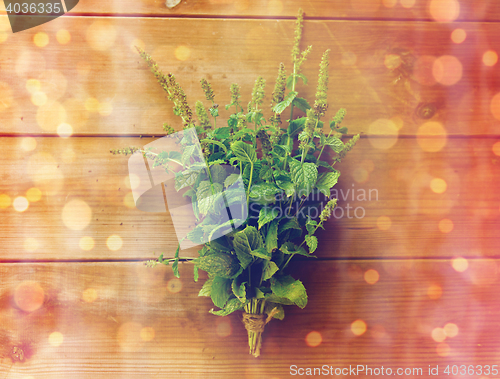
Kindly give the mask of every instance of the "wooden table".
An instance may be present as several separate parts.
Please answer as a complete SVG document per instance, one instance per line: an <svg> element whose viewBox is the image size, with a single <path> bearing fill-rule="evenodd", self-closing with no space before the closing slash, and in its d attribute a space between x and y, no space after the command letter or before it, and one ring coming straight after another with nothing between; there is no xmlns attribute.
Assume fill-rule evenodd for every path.
<svg viewBox="0 0 500 379"><path fill-rule="evenodd" d="M81 1L69 14L35 28L12 34L5 11L0 16L0 152L0 377L13 379L64 378L286 378L290 376L314 377L305 368L348 377L347 368L381 370L410 377L431 377L438 365L440 377L498 377L499 338L500 294L498 290L500 205L500 81L498 57L500 50L500 5L495 1L451 0L339 0L323 1L237 0L183 1L171 10L160 0ZM192 102L204 98L198 81L204 76L212 83L218 104L229 104L231 83L239 83L247 100L258 74L268 80L268 99L280 61L288 65L297 8L303 7L306 17L302 47L313 44L313 51L303 70L312 83L298 88L306 97L314 96L320 54L330 47L329 118L342 106L348 111L345 123L351 133L361 133L361 140L341 166L342 175L338 187L341 209L320 234L319 259L292 264L293 275L303 281L310 295L306 309L288 307L284 321L272 321L266 328L261 358L250 357L240 314L222 318L209 314L211 300L196 296L203 282L193 282L191 263L181 263L179 280L168 267L145 268L144 261L160 255L173 256L177 242L171 219L164 214L137 211L132 199L126 158L109 154L109 149L145 145L161 136L164 121L180 130L166 97L134 49L135 44L150 52L165 72L173 72ZM186 253L196 257L196 248Z"/></svg>

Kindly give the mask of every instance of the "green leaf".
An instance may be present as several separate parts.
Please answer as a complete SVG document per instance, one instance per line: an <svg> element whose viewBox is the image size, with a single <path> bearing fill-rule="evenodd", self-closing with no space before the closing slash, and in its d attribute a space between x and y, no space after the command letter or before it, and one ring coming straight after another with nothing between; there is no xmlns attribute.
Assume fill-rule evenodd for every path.
<svg viewBox="0 0 500 379"><path fill-rule="evenodd" d="M323 167L327 169L332 172L335 171L331 166L330 164L325 161L320 160L316 160L316 164L321 167Z"/></svg>
<svg viewBox="0 0 500 379"><path fill-rule="evenodd" d="M258 223L258 227L259 229L266 224L272 221L277 217L281 210L275 207L271 208L266 206L262 208L261 209L259 215Z"/></svg>
<svg viewBox="0 0 500 379"><path fill-rule="evenodd" d="M306 118L307 117L301 117L290 122L287 131L289 137L292 138L296 135L298 135L303 129L305 124Z"/></svg>
<svg viewBox="0 0 500 379"><path fill-rule="evenodd" d="M224 182L224 186L227 188L234 184L240 177L240 174L231 174L226 178Z"/></svg>
<svg viewBox="0 0 500 379"><path fill-rule="evenodd" d="M277 296L286 298L290 300L302 309L307 305L307 294L304 286L301 281L295 279L289 275L286 276L274 277L271 280L271 288L273 293Z"/></svg>
<svg viewBox="0 0 500 379"><path fill-rule="evenodd" d="M207 255L194 259L193 261L198 267L200 269L207 272L210 275L214 276L216 275L220 277L229 278L233 276L238 270L239 266L237 260L233 256L229 254L216 252L216 253Z"/></svg>
<svg viewBox="0 0 500 379"><path fill-rule="evenodd" d="M253 202L261 204L265 204L274 203L276 199L275 200L275 195L281 192L281 189L270 183L262 183L260 184L256 184L251 187L250 195L249 195Z"/></svg>
<svg viewBox="0 0 500 379"><path fill-rule="evenodd" d="M317 221L311 219L307 219L309 220L306 223L306 228L309 234L313 234L316 229L317 223Z"/></svg>
<svg viewBox="0 0 500 379"><path fill-rule="evenodd" d="M193 156L194 152L197 147L196 145L190 145L186 147L185 147L182 153L181 160L181 161L183 164L183 165L187 166Z"/></svg>
<svg viewBox="0 0 500 379"><path fill-rule="evenodd" d="M338 131L339 132L343 134L347 134L348 130L348 128L346 127L341 127L343 128L339 128Z"/></svg>
<svg viewBox="0 0 500 379"><path fill-rule="evenodd" d="M340 171L336 170L332 171L334 172L328 172L323 174L319 179L316 184L316 186L322 194L323 193L326 197L330 196L330 190L337 182L340 175Z"/></svg>
<svg viewBox="0 0 500 379"><path fill-rule="evenodd" d="M257 155L255 150L253 146L244 142L240 141L237 141L232 144L231 145L231 149L233 153L240 161L245 162L255 162L257 159Z"/></svg>
<svg viewBox="0 0 500 379"><path fill-rule="evenodd" d="M214 136L219 140L225 139L230 137L230 131L231 131L229 127L223 127L217 129L213 132Z"/></svg>
<svg viewBox="0 0 500 379"><path fill-rule="evenodd" d="M209 241L213 241L212 240L213 235L218 232L222 229L234 229L234 225L240 225L246 220L236 219L231 219L217 226L211 230L208 237Z"/></svg>
<svg viewBox="0 0 500 379"><path fill-rule="evenodd" d="M204 139L199 142L204 143L206 143L213 144L219 147L225 152L227 152L227 150L226 146L222 143L216 140L206 139Z"/></svg>
<svg viewBox="0 0 500 379"><path fill-rule="evenodd" d="M261 239L260 234L254 227L248 226L243 230L234 234L233 245L239 261L241 266L245 269L253 260L252 251L262 247L262 243Z"/></svg>
<svg viewBox="0 0 500 379"><path fill-rule="evenodd" d="M222 184L226 178L227 174L226 169L218 164L216 164L210 167L210 171L213 183L217 183Z"/></svg>
<svg viewBox="0 0 500 379"><path fill-rule="evenodd" d="M313 163L305 163L301 164L298 160L292 159L289 163L292 181L295 183L299 197L301 196L305 196L307 197L312 190L316 182L318 173L316 165Z"/></svg>
<svg viewBox="0 0 500 379"><path fill-rule="evenodd" d="M309 253L312 254L317 249L318 243L317 237L316 237L312 235L306 235L305 238L306 243L309 248Z"/></svg>
<svg viewBox="0 0 500 379"><path fill-rule="evenodd" d="M297 97L293 99L292 104L304 112L308 112L306 111L311 108L311 107L307 101L306 99Z"/></svg>
<svg viewBox="0 0 500 379"><path fill-rule="evenodd" d="M193 273L194 277L194 281L197 282L198 282L199 277L199 273L198 268L195 264L193 269L194 271Z"/></svg>
<svg viewBox="0 0 500 379"><path fill-rule="evenodd" d="M280 319L278 320L283 320L285 315L284 314L284 309L282 305L268 301L266 301L264 309L264 313L268 315L275 310L276 308L278 312L273 315L273 318Z"/></svg>
<svg viewBox="0 0 500 379"><path fill-rule="evenodd" d="M206 281L199 292L198 296L201 296L210 297L213 279L211 278L210 278L206 280Z"/></svg>
<svg viewBox="0 0 500 379"><path fill-rule="evenodd" d="M302 231L302 228L297 219L295 217L293 218L292 218L284 224L280 225L278 231L278 235L282 234L284 232L289 229L294 229Z"/></svg>
<svg viewBox="0 0 500 379"><path fill-rule="evenodd" d="M262 277L262 281L264 281L270 279L279 269L275 262L271 261L266 261L264 267Z"/></svg>
<svg viewBox="0 0 500 379"><path fill-rule="evenodd" d="M245 286L246 282L239 283L237 279L239 278L235 278L232 283L231 287L234 294L239 300L239 301L244 303L246 300L246 290Z"/></svg>
<svg viewBox="0 0 500 379"><path fill-rule="evenodd" d="M280 249L284 254L288 254L296 255L294 254L302 255L308 257L315 257L307 253L303 247L299 247L289 241L289 242L284 243L280 248Z"/></svg>
<svg viewBox="0 0 500 379"><path fill-rule="evenodd" d="M297 77L302 79L303 82L306 86L308 82L308 81L307 77L304 75L300 73L295 75L297 76Z"/></svg>
<svg viewBox="0 0 500 379"><path fill-rule="evenodd" d="M212 192L212 187L216 195L223 190L222 185L214 182L212 186L209 181L202 181L198 187L196 192L199 210L200 213L206 215L210 210L213 205L215 200L215 196Z"/></svg>
<svg viewBox="0 0 500 379"><path fill-rule="evenodd" d="M232 280L228 279L217 276L215 276L212 283L210 296L213 302L216 306L223 309L230 296L231 286Z"/></svg>
<svg viewBox="0 0 500 379"><path fill-rule="evenodd" d="M278 187L285 191L285 192L287 196L288 197L292 196L295 192L295 187L293 183L291 181L287 180L276 180L276 183Z"/></svg>
<svg viewBox="0 0 500 379"><path fill-rule="evenodd" d="M238 299L232 298L227 303L224 308L218 311L214 311L212 308L209 312L215 315L220 316L226 316L236 311L243 309L244 305L244 304L239 301Z"/></svg>
<svg viewBox="0 0 500 379"><path fill-rule="evenodd" d="M272 110L274 112L280 114L290 105L297 95L298 93L294 91L290 91L285 97L284 100L274 106Z"/></svg>
<svg viewBox="0 0 500 379"><path fill-rule="evenodd" d="M273 253L271 252L278 247L278 226L280 219L276 219L271 222L271 223L268 230L265 241L266 247L269 253Z"/></svg>
<svg viewBox="0 0 500 379"><path fill-rule="evenodd" d="M265 295L259 288L255 288L255 298L256 298L260 299L265 297Z"/></svg>
<svg viewBox="0 0 500 379"><path fill-rule="evenodd" d="M271 255L265 247L261 247L259 248L251 251L251 254L256 257L259 258L267 260L269 260L271 259Z"/></svg>
<svg viewBox="0 0 500 379"><path fill-rule="evenodd" d="M175 253L174 256L175 259L172 265L172 269L175 277L179 278L180 276L178 268L179 258L180 242L179 242Z"/></svg>
<svg viewBox="0 0 500 379"><path fill-rule="evenodd" d="M273 174L272 168L268 165L263 165L260 170L259 173L259 179L264 180L268 180L272 178L272 172Z"/></svg>
<svg viewBox="0 0 500 379"><path fill-rule="evenodd" d="M265 295L266 302L270 302L278 304L288 305L292 305L295 303L294 302L284 297L279 297L273 293L271 293Z"/></svg>
<svg viewBox="0 0 500 379"><path fill-rule="evenodd" d="M327 138L326 139L325 145L330 146L333 151L337 153L339 153L343 151L345 147L344 143L337 137L335 136L331 136Z"/></svg>
<svg viewBox="0 0 500 379"><path fill-rule="evenodd" d="M204 171L200 171L200 167L194 167L192 166L186 170L177 172L175 174L175 188L177 192L184 188L195 184L196 181L200 175Z"/></svg>

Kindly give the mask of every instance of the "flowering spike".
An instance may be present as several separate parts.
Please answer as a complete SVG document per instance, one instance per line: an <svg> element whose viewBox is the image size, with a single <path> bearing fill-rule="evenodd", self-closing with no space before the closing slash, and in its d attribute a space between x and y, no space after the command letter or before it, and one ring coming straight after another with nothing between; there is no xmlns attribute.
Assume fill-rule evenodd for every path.
<svg viewBox="0 0 500 379"><path fill-rule="evenodd" d="M316 94L316 99L314 105L314 111L317 117L323 117L328 107L327 99L328 83L329 76L328 72L329 62L329 54L330 50L328 48L323 55L320 65L318 80L318 84Z"/></svg>

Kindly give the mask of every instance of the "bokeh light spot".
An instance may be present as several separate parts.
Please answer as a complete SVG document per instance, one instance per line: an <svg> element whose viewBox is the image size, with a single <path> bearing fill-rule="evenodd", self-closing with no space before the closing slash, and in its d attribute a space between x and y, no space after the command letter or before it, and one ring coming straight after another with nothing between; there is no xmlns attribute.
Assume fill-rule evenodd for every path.
<svg viewBox="0 0 500 379"><path fill-rule="evenodd" d="M458 28L451 33L451 39L454 43L459 44L465 41L465 40L467 36L465 30Z"/></svg>
<svg viewBox="0 0 500 379"><path fill-rule="evenodd" d="M483 55L482 60L485 65L490 67L495 65L498 61L498 55L495 51L491 50L487 50Z"/></svg>
<svg viewBox="0 0 500 379"><path fill-rule="evenodd" d="M79 242L79 246L82 250L87 251L89 251L94 247L95 243L93 238L89 236L84 236L80 238Z"/></svg>
<svg viewBox="0 0 500 379"><path fill-rule="evenodd" d="M0 208L4 209L10 206L12 202L11 197L6 194L0 194Z"/></svg>
<svg viewBox="0 0 500 379"><path fill-rule="evenodd" d="M180 45L175 49L174 54L177 60L184 61L188 60L191 54L191 49L188 47L184 45Z"/></svg>
<svg viewBox="0 0 500 379"><path fill-rule="evenodd" d="M26 81L26 88L29 93L33 94L41 90L41 84L39 80L35 79L29 79L27 80Z"/></svg>
<svg viewBox="0 0 500 379"><path fill-rule="evenodd" d="M72 126L66 123L61 123L57 128L57 134L62 138L66 138L70 137L73 133L73 129Z"/></svg>
<svg viewBox="0 0 500 379"><path fill-rule="evenodd" d="M283 5L282 1L278 0L270 0L267 6L269 14L276 15L278 15L282 13L283 9Z"/></svg>
<svg viewBox="0 0 500 379"><path fill-rule="evenodd" d="M31 99L32 103L36 106L38 106L38 107L46 104L48 99L47 95L43 92L41 91L37 91L32 94Z"/></svg>
<svg viewBox="0 0 500 379"><path fill-rule="evenodd" d="M377 225L378 229L382 230L386 230L390 229L392 224L391 219L387 216L379 216L377 220Z"/></svg>
<svg viewBox="0 0 500 379"><path fill-rule="evenodd" d="M9 108L13 105L13 96L12 91L10 87L7 83L1 82L0 83L0 113L5 110Z"/></svg>
<svg viewBox="0 0 500 379"><path fill-rule="evenodd" d="M71 36L69 32L63 28L56 33L56 38L59 44L64 45L68 44L71 40Z"/></svg>
<svg viewBox="0 0 500 379"><path fill-rule="evenodd" d="M137 352L143 346L144 342L141 338L141 333L142 327L139 323L133 322L128 322L121 325L118 330L117 337L117 341L122 351L129 352Z"/></svg>
<svg viewBox="0 0 500 379"><path fill-rule="evenodd" d="M378 282L379 278L379 272L374 269L370 269L365 272L364 277L365 281L369 284L372 285Z"/></svg>
<svg viewBox="0 0 500 379"><path fill-rule="evenodd" d="M434 77L438 83L449 86L456 84L462 77L463 71L462 63L454 56L448 55L443 55L435 60L433 65L432 72Z"/></svg>
<svg viewBox="0 0 500 379"><path fill-rule="evenodd" d="M29 237L24 240L23 245L24 249L29 252L33 252L37 250L39 246L39 243L35 238Z"/></svg>
<svg viewBox="0 0 500 379"><path fill-rule="evenodd" d="M232 325L229 319L225 317L220 320L216 327L216 334L220 337L224 338L230 336L232 333Z"/></svg>
<svg viewBox="0 0 500 379"><path fill-rule="evenodd" d="M64 339L63 334L59 332L54 332L50 334L48 340L50 345L54 347L58 347L59 346L63 343Z"/></svg>
<svg viewBox="0 0 500 379"><path fill-rule="evenodd" d="M436 62L436 57L427 55L423 55L418 58L414 65L413 72L414 77L417 82L422 85L429 86L433 86L436 82L433 73L433 67L435 60Z"/></svg>
<svg viewBox="0 0 500 379"><path fill-rule="evenodd" d="M452 338L458 335L459 329L457 325L453 323L447 323L443 328L445 333L447 337Z"/></svg>
<svg viewBox="0 0 500 379"><path fill-rule="evenodd" d="M439 299L442 295L442 287L436 284L433 284L429 286L427 290L427 294L429 298L434 300Z"/></svg>
<svg viewBox="0 0 500 379"><path fill-rule="evenodd" d="M154 339L155 335L155 330L151 327L143 327L140 332L140 336L143 341L150 341Z"/></svg>
<svg viewBox="0 0 500 379"><path fill-rule="evenodd" d="M433 192L439 194L441 194L445 192L447 188L447 184L446 181L440 178L433 178L430 182L430 187Z"/></svg>
<svg viewBox="0 0 500 379"><path fill-rule="evenodd" d="M445 129L441 123L434 121L430 121L425 123L420 126L417 132L417 142L422 149L427 152L438 152L446 145L447 141L447 133Z"/></svg>
<svg viewBox="0 0 500 379"><path fill-rule="evenodd" d="M449 233L453 230L454 226L453 222L449 219L441 219L438 225L439 230L443 233Z"/></svg>
<svg viewBox="0 0 500 379"><path fill-rule="evenodd" d="M25 137L21 139L21 148L26 151L31 151L35 149L37 145L36 139L32 137Z"/></svg>
<svg viewBox="0 0 500 379"><path fill-rule="evenodd" d="M127 176L124 178L125 186L129 189L135 189L139 187L140 183L140 177L137 175L133 173L132 173Z"/></svg>
<svg viewBox="0 0 500 379"><path fill-rule="evenodd" d="M446 339L446 335L444 329L439 327L434 329L433 328L431 335L432 339L437 342L442 342Z"/></svg>
<svg viewBox="0 0 500 379"><path fill-rule="evenodd" d="M14 209L19 212L23 212L27 210L29 206L29 202L26 197L20 196L19 196L14 199L13 204Z"/></svg>
<svg viewBox="0 0 500 379"><path fill-rule="evenodd" d="M109 102L101 102L98 107L98 111L101 116L107 116L111 115L113 111L113 107L111 103Z"/></svg>
<svg viewBox="0 0 500 379"><path fill-rule="evenodd" d="M46 33L42 32L39 32L34 35L33 40L34 44L38 47L44 47L48 45L49 43L49 37Z"/></svg>
<svg viewBox="0 0 500 379"><path fill-rule="evenodd" d="M84 290L82 294L82 297L85 302L90 303L94 302L97 298L98 297L96 289L92 288L88 288Z"/></svg>
<svg viewBox="0 0 500 379"><path fill-rule="evenodd" d="M66 112L63 106L59 102L55 101L53 102L49 102L39 107L36 115L36 119L38 124L43 130L51 132L55 132L57 130L57 126L66 121Z"/></svg>
<svg viewBox="0 0 500 379"><path fill-rule="evenodd" d="M384 6L388 8L392 8L396 5L398 0L382 0Z"/></svg>
<svg viewBox="0 0 500 379"><path fill-rule="evenodd" d="M98 20L91 24L88 28L86 32L86 39L90 47L95 50L100 51L105 51L111 48L114 44L117 35L117 31L115 27L111 21L105 20Z"/></svg>
<svg viewBox="0 0 500 379"><path fill-rule="evenodd" d="M178 293L182 290L183 284L182 286L182 281L178 278L171 278L167 283L167 290L171 293Z"/></svg>
<svg viewBox="0 0 500 379"><path fill-rule="evenodd" d="M92 215L92 211L85 201L77 199L73 199L66 203L63 209L62 214L62 221L66 227L72 230L82 230L86 228L90 223Z"/></svg>
<svg viewBox="0 0 500 379"><path fill-rule="evenodd" d="M388 149L394 146L398 139L398 129L392 120L381 118L370 124L369 128L368 133L369 140L372 146L379 149Z"/></svg>
<svg viewBox="0 0 500 379"><path fill-rule="evenodd" d="M429 11L432 17L435 20L439 22L451 22L455 20L459 17L460 13L460 3L456 0L431 0L429 7Z"/></svg>
<svg viewBox="0 0 500 379"><path fill-rule="evenodd" d="M123 243L122 239L120 236L116 235L112 235L110 236L109 236L106 242L107 247L111 250L113 251L117 251L118 250L122 247Z"/></svg>
<svg viewBox="0 0 500 379"><path fill-rule="evenodd" d="M436 353L440 356L445 357L449 355L450 353L450 348L448 344L444 343L439 343L436 348Z"/></svg>
<svg viewBox="0 0 500 379"><path fill-rule="evenodd" d="M407 8L412 8L415 4L416 0L400 0L402 7Z"/></svg>
<svg viewBox="0 0 500 379"><path fill-rule="evenodd" d="M366 323L362 320L355 320L351 325L351 330L354 335L359 336L365 333L367 329L367 327Z"/></svg>
<svg viewBox="0 0 500 379"><path fill-rule="evenodd" d="M98 112L100 108L100 104L98 100L96 98L90 97L86 99L85 104L85 109L90 112Z"/></svg>
<svg viewBox="0 0 500 379"><path fill-rule="evenodd" d="M44 290L42 288L37 282L31 281L26 281L19 284L16 288L14 292L14 301L17 307L22 310L26 312L32 312L40 308L43 304L45 296Z"/></svg>
<svg viewBox="0 0 500 379"><path fill-rule="evenodd" d="M307 334L305 339L306 343L309 347L315 347L319 346L322 342L322 336L319 332L315 331L312 331Z"/></svg>
<svg viewBox="0 0 500 379"><path fill-rule="evenodd" d="M452 260L452 267L458 272L463 272L467 269L469 265L467 259L466 259L462 257L457 257Z"/></svg>

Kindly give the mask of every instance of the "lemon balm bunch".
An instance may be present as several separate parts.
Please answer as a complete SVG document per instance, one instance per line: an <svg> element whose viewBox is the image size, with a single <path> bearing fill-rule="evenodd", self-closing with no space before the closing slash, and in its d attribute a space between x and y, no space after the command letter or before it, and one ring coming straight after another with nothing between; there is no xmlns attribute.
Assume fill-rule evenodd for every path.
<svg viewBox="0 0 500 379"><path fill-rule="evenodd" d="M291 71L287 73L284 63L279 64L277 77L272 95L271 116L265 119L263 109L266 82L261 76L256 79L250 100L244 108L238 84L231 84L231 103L224 108L230 114L226 125L217 125L219 110L211 84L202 78L201 84L210 106L207 110L201 101L196 102L193 112L188 104L186 95L172 74L163 74L154 60L143 50L137 49L174 105L174 113L181 118L184 129L195 128L204 160L205 171L193 170L192 151L188 146L181 152L164 152L154 155L135 147L112 151L127 154L139 151L154 160L154 165L175 172L175 188L185 190L184 196L191 198L195 215L200 222L186 235L189 240L202 246L198 257L193 259L196 281L200 269L209 275L198 295L210 297L217 308L209 311L215 315L226 316L237 311L243 311L243 321L247 330L250 354L259 357L264 327L272 318L284 319L284 306L293 305L305 308L308 298L304 284L287 273L287 267L295 256L312 257L318 246L316 231L323 227L336 205L336 199L330 197L330 190L337 183L340 173L333 166L342 160L359 138L357 134L344 143L342 138L348 130L341 126L346 111L341 108L331 120L322 122L328 107L327 96L328 86L329 50L325 51L320 64L316 94L313 103L299 96L296 89L299 81L307 82L307 78L300 71L313 47L300 51L303 23L303 13L300 9L296 22ZM164 259L162 254L156 261L147 262L151 267L159 263L170 264L178 277L179 248L172 259ZM247 209L229 220L223 221L219 216L235 203ZM243 197L230 190L238 180L242 181ZM293 118L295 109L300 109L305 116ZM163 125L167 135L175 131L169 125ZM237 171L226 171L227 166L234 167Z"/></svg>

